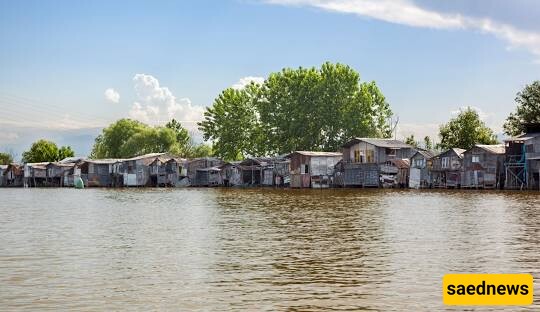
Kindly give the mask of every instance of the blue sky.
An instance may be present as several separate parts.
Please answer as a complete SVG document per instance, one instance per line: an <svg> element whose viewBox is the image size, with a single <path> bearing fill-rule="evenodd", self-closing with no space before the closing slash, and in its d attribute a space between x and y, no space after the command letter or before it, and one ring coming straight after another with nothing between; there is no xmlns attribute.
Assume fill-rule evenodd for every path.
<svg viewBox="0 0 540 312"><path fill-rule="evenodd" d="M326 61L346 63L359 71L363 80L375 80L400 120L398 138L410 134L436 136L438 125L448 120L457 109L469 105L478 108L487 124L499 133L504 119L514 108L514 96L524 85L540 78L540 1L529 0L513 1L457 0L453 1L403 0L329 0L129 1L0 1L0 150L10 150L19 156L35 139L46 137L75 147L78 154L87 154L99 129L118 118L132 117L154 124L162 123L171 116L184 121L186 126L195 131L194 123L204 110L223 89L253 79L260 79L284 67L317 66Z"/></svg>

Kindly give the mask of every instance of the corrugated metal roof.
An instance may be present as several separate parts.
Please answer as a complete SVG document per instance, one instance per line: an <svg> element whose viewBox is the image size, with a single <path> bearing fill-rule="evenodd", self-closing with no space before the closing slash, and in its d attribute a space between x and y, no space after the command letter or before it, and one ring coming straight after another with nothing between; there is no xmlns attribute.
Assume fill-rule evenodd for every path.
<svg viewBox="0 0 540 312"><path fill-rule="evenodd" d="M289 155L289 156L296 153L299 154L306 156L320 156L333 157L342 156L342 153L340 152L328 152L310 151L296 151L290 154Z"/></svg>
<svg viewBox="0 0 540 312"><path fill-rule="evenodd" d="M409 159L392 159L394 160L390 160L397 168L401 169L405 169L410 167L410 163Z"/></svg>
<svg viewBox="0 0 540 312"><path fill-rule="evenodd" d="M453 152L455 153L459 156L463 156L461 155L466 151L465 149L457 148L452 148L451 150L455 151Z"/></svg>
<svg viewBox="0 0 540 312"><path fill-rule="evenodd" d="M113 164L115 163L124 161L126 159L88 159L83 161L84 162L95 164Z"/></svg>
<svg viewBox="0 0 540 312"><path fill-rule="evenodd" d="M506 139L504 141L508 142L509 141L525 141L536 138L536 137L540 136L540 133L527 133L519 135L518 136Z"/></svg>
<svg viewBox="0 0 540 312"><path fill-rule="evenodd" d="M365 142L373 145L378 147L389 148L413 148L412 146L405 143L403 141L391 139L377 138L354 138L348 142L343 145L343 147L348 147L353 145L359 142Z"/></svg>
<svg viewBox="0 0 540 312"><path fill-rule="evenodd" d="M420 150L419 150L416 152L420 154L425 157L423 158L430 159L436 156L438 154L434 151Z"/></svg>
<svg viewBox="0 0 540 312"><path fill-rule="evenodd" d="M505 146L504 144L490 145L483 145L477 144L475 146L484 150L490 153L497 154L505 154Z"/></svg>
<svg viewBox="0 0 540 312"><path fill-rule="evenodd" d="M130 158L126 159L123 160L127 161L138 160L142 159L151 158L162 156L166 154L167 153L148 153L150 154L146 154Z"/></svg>

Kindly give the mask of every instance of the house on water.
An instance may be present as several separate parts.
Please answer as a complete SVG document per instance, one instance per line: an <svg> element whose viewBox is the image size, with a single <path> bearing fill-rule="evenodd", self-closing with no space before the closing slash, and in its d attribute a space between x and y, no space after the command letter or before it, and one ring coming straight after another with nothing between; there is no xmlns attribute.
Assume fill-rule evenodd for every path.
<svg viewBox="0 0 540 312"><path fill-rule="evenodd" d="M505 182L504 187L507 189L540 189L540 124L526 124L526 133L513 138L505 140L505 160L504 164L505 174Z"/></svg>
<svg viewBox="0 0 540 312"><path fill-rule="evenodd" d="M438 188L459 188L461 185L461 174L463 162L463 157L464 149L456 148L452 148L432 158L431 178L432 186Z"/></svg>
<svg viewBox="0 0 540 312"><path fill-rule="evenodd" d="M394 181L398 173L397 167L395 168L388 161L400 159L408 159L417 151L414 147L401 141L392 139L370 138L354 138L342 146L342 153L343 161L340 170L341 178L345 187L379 187L381 184L381 179L386 180L393 179Z"/></svg>
<svg viewBox="0 0 540 312"><path fill-rule="evenodd" d="M160 169L161 165L167 162L171 157L164 153L151 153L147 154L126 159L118 160L118 166L111 166L111 174L116 186L158 186L158 175L163 174L160 181L165 183L166 177L166 168ZM151 167L153 163L155 166Z"/></svg>
<svg viewBox="0 0 540 312"><path fill-rule="evenodd" d="M189 181L189 185L201 185L201 183L206 183L206 181L210 181L206 175L214 175L214 173L218 172L219 168L217 168L223 164L223 162L221 159L214 157L204 157L192 159L187 162L187 174ZM200 171L199 175L197 175L197 170L210 168L214 167L214 168L211 172L203 173L206 171ZM205 180L197 180L197 176ZM217 178L219 181L219 174Z"/></svg>
<svg viewBox="0 0 540 312"><path fill-rule="evenodd" d="M435 152L431 151L423 150L418 150L410 159L409 184L409 188L428 188L431 186L430 171L432 164L432 159L435 155Z"/></svg>
<svg viewBox="0 0 540 312"><path fill-rule="evenodd" d="M243 184L242 176L242 172L240 166L240 161L233 161L229 162L224 162L221 166L217 167L220 169L220 174L221 184L225 186L239 186Z"/></svg>
<svg viewBox="0 0 540 312"><path fill-rule="evenodd" d="M119 170L122 159L88 159L86 160L82 160L75 164L74 168L74 172L80 173L80 176L83 181L85 186L94 187L103 187L120 186Z"/></svg>
<svg viewBox="0 0 540 312"><path fill-rule="evenodd" d="M334 166L342 159L342 153L336 152L325 152L303 151L296 151L288 155L290 159L290 186L293 188L329 188L333 183Z"/></svg>
<svg viewBox="0 0 540 312"><path fill-rule="evenodd" d="M4 173L7 170L8 166L9 165L0 165L0 187L5 186L6 184Z"/></svg>
<svg viewBox="0 0 540 312"><path fill-rule="evenodd" d="M7 186L18 187L23 186L24 176L24 168L23 166L18 164L13 163L8 165L6 169L3 171L5 186Z"/></svg>
<svg viewBox="0 0 540 312"><path fill-rule="evenodd" d="M38 163L26 163L23 165L24 175L24 180L23 184L28 187L40 187L47 186L47 166L51 163L47 162L42 162Z"/></svg>
<svg viewBox="0 0 540 312"><path fill-rule="evenodd" d="M478 144L463 153L463 168L461 180L461 188L475 188L492 189L501 187L504 183L504 168L505 148L505 144L491 145L482 145Z"/></svg>

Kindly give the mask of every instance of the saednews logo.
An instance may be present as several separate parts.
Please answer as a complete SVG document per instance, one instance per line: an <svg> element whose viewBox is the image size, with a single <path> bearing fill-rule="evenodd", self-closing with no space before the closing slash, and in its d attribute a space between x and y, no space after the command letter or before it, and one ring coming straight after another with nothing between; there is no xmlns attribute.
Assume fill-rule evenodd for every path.
<svg viewBox="0 0 540 312"><path fill-rule="evenodd" d="M448 274L443 277L443 302L447 305L528 305L532 304L534 291L533 286L533 277L529 274Z"/></svg>

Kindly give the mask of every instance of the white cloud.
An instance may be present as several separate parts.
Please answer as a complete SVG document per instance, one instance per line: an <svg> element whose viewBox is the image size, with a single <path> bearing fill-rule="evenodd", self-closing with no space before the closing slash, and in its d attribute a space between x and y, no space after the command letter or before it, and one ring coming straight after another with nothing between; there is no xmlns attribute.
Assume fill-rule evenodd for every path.
<svg viewBox="0 0 540 312"><path fill-rule="evenodd" d="M235 89L239 90L244 88L252 82L256 83L257 84L263 84L265 79L262 77L251 76L247 76L247 77L242 78L236 83L232 85L232 88Z"/></svg>
<svg viewBox="0 0 540 312"><path fill-rule="evenodd" d="M509 44L510 48L524 48L537 57L536 62L540 62L540 34L526 31L520 30L511 25L500 23L487 18L477 18L465 16L458 14L446 14L422 8L411 1L407 0L266 0L266 3L295 6L308 6L330 11L342 13L354 14L397 24L405 25L413 27L421 27L437 29L470 29L493 35Z"/></svg>
<svg viewBox="0 0 540 312"><path fill-rule="evenodd" d="M104 93L105 99L111 102L115 103L119 103L120 96L118 92L112 88L107 88Z"/></svg>
<svg viewBox="0 0 540 312"><path fill-rule="evenodd" d="M196 130L196 122L201 120L205 109L201 106L192 105L191 101L186 98L177 99L167 87L161 87L158 79L150 75L144 74L136 74L133 78L136 95L138 100L134 102L132 108L129 113L130 117L152 125L162 124L174 118L181 122L187 128L191 130Z"/></svg>

